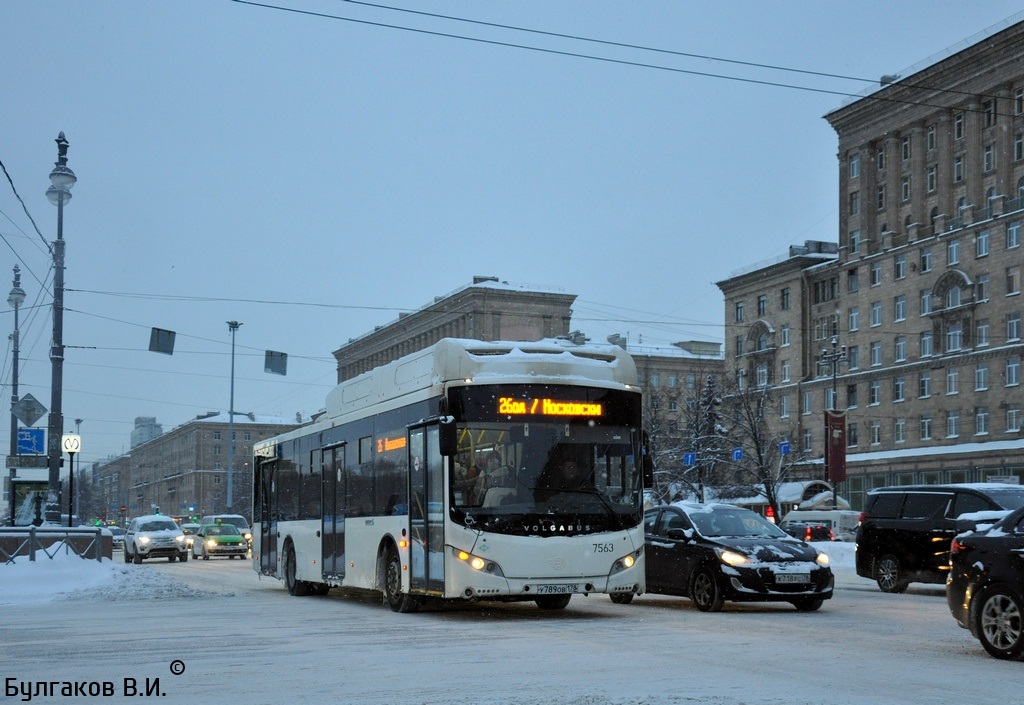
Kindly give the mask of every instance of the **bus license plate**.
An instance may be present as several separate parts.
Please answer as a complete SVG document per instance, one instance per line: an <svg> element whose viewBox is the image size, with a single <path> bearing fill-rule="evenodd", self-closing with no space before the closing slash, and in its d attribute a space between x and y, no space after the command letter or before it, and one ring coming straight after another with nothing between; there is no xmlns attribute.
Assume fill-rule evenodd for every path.
<svg viewBox="0 0 1024 705"><path fill-rule="evenodd" d="M810 577L809 573L787 573L785 574L776 574L775 579L776 583L810 583Z"/></svg>
<svg viewBox="0 0 1024 705"><path fill-rule="evenodd" d="M543 595L552 594L565 594L578 592L579 586L575 584L571 584L567 585L538 585L536 589L537 594Z"/></svg>

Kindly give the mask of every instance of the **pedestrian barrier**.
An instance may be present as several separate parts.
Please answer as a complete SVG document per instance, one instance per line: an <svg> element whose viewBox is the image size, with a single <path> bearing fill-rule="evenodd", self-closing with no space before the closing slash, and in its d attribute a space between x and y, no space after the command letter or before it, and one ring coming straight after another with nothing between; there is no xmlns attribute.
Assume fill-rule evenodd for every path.
<svg viewBox="0 0 1024 705"><path fill-rule="evenodd" d="M104 536L103 528L76 527L72 528L44 525L25 527L0 527L0 561L4 564L13 564L19 559L26 559L32 562L36 561L39 553L52 560L63 550L65 554L74 554L82 558L100 561L104 558L111 559L112 547L112 536Z"/></svg>

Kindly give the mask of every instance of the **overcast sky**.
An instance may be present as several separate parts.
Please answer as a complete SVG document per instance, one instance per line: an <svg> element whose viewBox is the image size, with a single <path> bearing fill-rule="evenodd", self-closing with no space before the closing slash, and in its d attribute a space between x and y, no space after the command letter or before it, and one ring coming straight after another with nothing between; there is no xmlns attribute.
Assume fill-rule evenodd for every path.
<svg viewBox="0 0 1024 705"><path fill-rule="evenodd" d="M830 2L397 1L392 5L476 21L469 23L338 0L279 0L297 13L226 0L89 2L8 0L0 6L0 157L42 236L38 235L6 179L0 180L0 292L9 290L13 264L19 263L27 299L21 311L21 389L50 407L51 261L44 244L56 238L56 210L44 197L60 130L70 142L69 163L79 179L65 213L66 265L64 399L65 432L80 418L85 463L126 451L135 416L155 416L167 431L206 411L227 410L230 392L230 320L238 321L235 410L288 417L316 412L336 379L332 352L345 342L483 276L577 294L572 325L600 343L615 332L649 344L722 339L723 301L714 282L809 239L837 241L836 136L822 116L870 84L864 81L758 68L719 59L867 79L900 72L1020 12L1014 1ZM173 357L147 352L151 326L177 331ZM489 23L715 58L696 58L483 25ZM287 377L263 373L263 351L289 353ZM3 398L10 398L10 342L2 366ZM13 312L5 306L0 321L5 338L13 329ZM9 417L0 414L0 430L7 439Z"/></svg>

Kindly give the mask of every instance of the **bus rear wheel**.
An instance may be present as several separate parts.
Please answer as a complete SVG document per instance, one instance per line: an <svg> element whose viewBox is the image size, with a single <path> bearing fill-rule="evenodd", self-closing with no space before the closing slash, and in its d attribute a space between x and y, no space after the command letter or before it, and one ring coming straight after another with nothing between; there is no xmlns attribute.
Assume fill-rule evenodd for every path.
<svg viewBox="0 0 1024 705"><path fill-rule="evenodd" d="M392 611L403 613L414 612L418 607L418 600L413 596L401 592L402 574L402 567L398 553L394 546L390 546L385 560L384 573L384 598Z"/></svg>
<svg viewBox="0 0 1024 705"><path fill-rule="evenodd" d="M309 582L296 580L297 566L295 552L292 544L288 543L285 550L285 557L284 576L286 586L290 595L295 596L306 596L309 592ZM204 552L204 559L209 558Z"/></svg>

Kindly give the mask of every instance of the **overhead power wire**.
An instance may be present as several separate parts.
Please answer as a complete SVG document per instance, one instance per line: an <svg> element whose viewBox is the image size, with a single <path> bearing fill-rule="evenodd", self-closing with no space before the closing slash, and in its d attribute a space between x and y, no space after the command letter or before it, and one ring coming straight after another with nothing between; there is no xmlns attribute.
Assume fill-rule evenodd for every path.
<svg viewBox="0 0 1024 705"><path fill-rule="evenodd" d="M707 72L698 71L643 62L612 58L583 53L532 46L483 38L348 17L313 11L245 0L230 0L235 3L323 19L327 19L445 38L561 56L584 59L613 64L664 71L673 73L711 78L749 84L788 89L848 98L872 100L889 103L920 106L936 109L945 109L950 106L875 94L864 95L843 91ZM943 92L939 89L904 83L894 83L893 85L916 87L937 92ZM985 113L983 108L965 108L964 112Z"/></svg>
<svg viewBox="0 0 1024 705"><path fill-rule="evenodd" d="M2 161L0 161L0 169L2 169L9 182L13 192L23 209L26 215L32 223L35 230L46 247L48 252L52 252L50 244L45 239L26 206L23 200L18 193L13 181Z"/></svg>

